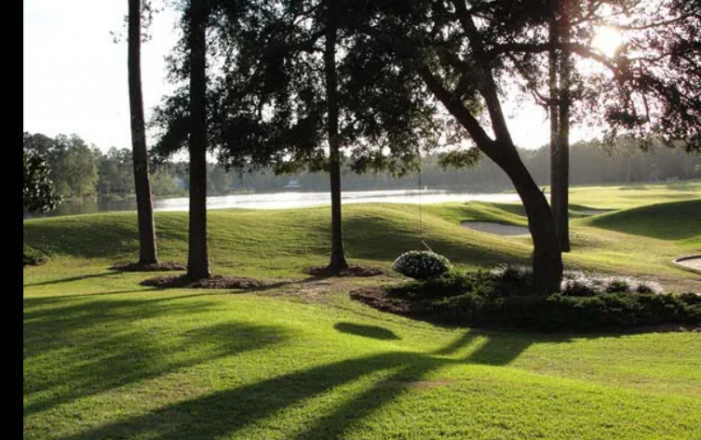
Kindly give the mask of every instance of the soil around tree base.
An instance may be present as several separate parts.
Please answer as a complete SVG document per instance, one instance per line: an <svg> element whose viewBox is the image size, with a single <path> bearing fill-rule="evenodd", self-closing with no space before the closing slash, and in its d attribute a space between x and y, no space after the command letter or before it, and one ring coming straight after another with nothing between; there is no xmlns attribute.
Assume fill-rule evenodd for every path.
<svg viewBox="0 0 701 440"><path fill-rule="evenodd" d="M308 268L303 271L305 274L317 277L330 277L334 276L343 277L372 277L386 274L384 270L378 267L366 265L351 265L351 266L339 272L331 269L327 266L317 266Z"/></svg>
<svg viewBox="0 0 701 440"><path fill-rule="evenodd" d="M141 285L163 289L173 288L186 289L209 289L232 290L251 290L262 289L274 285L270 282L251 278L242 277L214 276L203 279L194 280L183 274L178 276L164 276L148 279L142 282Z"/></svg>
<svg viewBox="0 0 701 440"><path fill-rule="evenodd" d="M376 286L370 286L364 287L354 290L349 293L351 299L361 302L381 311L391 313L408 316L416 316L426 311L416 303L400 298L393 297L387 294L386 290L382 287Z"/></svg>
<svg viewBox="0 0 701 440"><path fill-rule="evenodd" d="M170 262L161 262L163 263L152 264L130 263L123 263L117 264L111 267L110 270L124 272L157 272L180 271L185 271L186 267L181 264Z"/></svg>

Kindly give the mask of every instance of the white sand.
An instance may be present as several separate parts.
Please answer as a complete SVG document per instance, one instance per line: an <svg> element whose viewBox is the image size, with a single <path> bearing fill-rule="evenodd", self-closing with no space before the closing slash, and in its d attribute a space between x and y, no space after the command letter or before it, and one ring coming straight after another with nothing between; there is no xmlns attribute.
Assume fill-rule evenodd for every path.
<svg viewBox="0 0 701 440"><path fill-rule="evenodd" d="M692 257L683 259L679 259L674 262L678 264L698 271L701 271L701 256L697 256L699 257Z"/></svg>

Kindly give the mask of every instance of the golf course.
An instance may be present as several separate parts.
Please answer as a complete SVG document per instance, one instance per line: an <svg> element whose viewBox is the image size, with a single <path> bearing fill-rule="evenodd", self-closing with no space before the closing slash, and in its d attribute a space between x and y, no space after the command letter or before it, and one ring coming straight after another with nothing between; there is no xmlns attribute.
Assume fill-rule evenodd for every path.
<svg viewBox="0 0 701 440"><path fill-rule="evenodd" d="M647 439L698 440L701 436L701 332L692 328L656 328L604 333L558 334L442 326L379 311L349 298L352 289L402 282L403 277L391 270L392 261L403 252L424 249L421 240L460 269L489 269L506 263L528 265L532 246L530 235L502 235L465 228L466 221L526 227L527 220L521 204L472 203L423 205L357 204L344 207L344 242L350 263L381 267L385 273L375 277L311 277L303 270L329 261L329 207L282 210L225 210L208 212L209 251L213 274L264 279L265 287L245 290L161 289L141 286L141 281L165 274L116 272L110 267L138 258L137 213L110 213L24 220L24 247L46 259L44 264L23 269L23 435L26 440L136 439L140 440L213 439L307 440L552 439ZM571 252L564 255L565 269L641 279L661 286L666 293L701 293L701 272L673 263L676 258L701 254L701 181L678 183L570 188ZM155 214L161 260L184 264L187 256L188 213L170 212Z"/></svg>

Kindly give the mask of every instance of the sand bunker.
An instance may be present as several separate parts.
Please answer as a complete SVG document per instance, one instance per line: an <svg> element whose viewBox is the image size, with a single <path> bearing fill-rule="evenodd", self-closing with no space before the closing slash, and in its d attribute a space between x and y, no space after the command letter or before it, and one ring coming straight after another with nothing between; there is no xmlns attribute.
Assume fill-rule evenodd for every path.
<svg viewBox="0 0 701 440"><path fill-rule="evenodd" d="M502 236L512 236L525 235L529 234L529 230L527 227L501 224L492 222L486 222L470 221L461 223L462 226L468 228L482 232L496 234Z"/></svg>
<svg viewBox="0 0 701 440"><path fill-rule="evenodd" d="M701 272L701 255L699 256L693 256L680 258L674 261L676 264L681 265L694 270Z"/></svg>

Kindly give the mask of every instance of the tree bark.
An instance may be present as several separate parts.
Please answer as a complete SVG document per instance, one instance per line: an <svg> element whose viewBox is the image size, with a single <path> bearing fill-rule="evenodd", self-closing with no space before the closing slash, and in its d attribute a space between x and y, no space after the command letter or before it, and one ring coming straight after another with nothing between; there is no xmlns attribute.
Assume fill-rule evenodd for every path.
<svg viewBox="0 0 701 440"><path fill-rule="evenodd" d="M326 35L324 55L326 88L328 109L327 134L330 152L329 170L330 180L332 221L331 226L331 257L328 269L334 272L339 272L349 266L345 257L343 242L341 187L341 177L339 123L338 81L335 57L336 57L337 33L335 10L329 6L328 15L328 27Z"/></svg>
<svg viewBox="0 0 701 440"><path fill-rule="evenodd" d="M189 143L190 165L189 245L187 275L193 279L209 278L210 274L207 238L207 182L206 155L207 151L206 122L206 34L207 11L205 0L191 0L189 7L189 33L188 40L190 48L190 134Z"/></svg>
<svg viewBox="0 0 701 440"><path fill-rule="evenodd" d="M128 35L128 68L132 142L133 152L133 162L137 208L140 251L139 265L158 264L158 262L154 215L149 172L148 156L145 133L145 124L141 72L141 0L129 0Z"/></svg>
<svg viewBox="0 0 701 440"><path fill-rule="evenodd" d="M562 42L569 43L570 29L565 0L552 0L554 9L550 25L550 40L553 45L550 51L550 108L551 130L551 202L556 234L562 251L570 252L569 229L569 144L571 71L570 66L571 61L569 51L564 48L558 51L554 46Z"/></svg>
<svg viewBox="0 0 701 440"><path fill-rule="evenodd" d="M562 256L555 230L555 226L553 216L547 200L521 160L514 146L501 146L508 152L495 162L504 170L511 180L524 205L528 219L528 226L532 237L534 248L532 264L536 290L543 294L550 294L559 291L562 278L563 268Z"/></svg>

